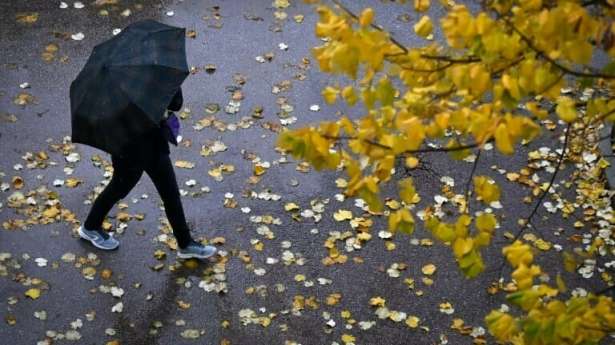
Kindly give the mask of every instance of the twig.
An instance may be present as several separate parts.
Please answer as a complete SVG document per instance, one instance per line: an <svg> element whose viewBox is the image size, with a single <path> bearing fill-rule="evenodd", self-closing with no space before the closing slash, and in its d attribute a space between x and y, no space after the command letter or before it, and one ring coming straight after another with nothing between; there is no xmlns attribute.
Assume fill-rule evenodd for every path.
<svg viewBox="0 0 615 345"><path fill-rule="evenodd" d="M344 5L338 0L330 0L339 7L354 19L358 21L359 17ZM409 52L407 47L406 47L394 38L391 33L387 31L389 40L393 43L398 47L406 54ZM371 27L379 31L384 32L386 31L383 28L372 23L370 26Z"/></svg>
<svg viewBox="0 0 615 345"><path fill-rule="evenodd" d="M544 199L553 185L562 163L566 152L570 136L571 125L569 123L566 128L566 132L563 146L562 147L562 151L559 156L557 164L555 170L552 175L549 183L545 191L543 191L530 215L526 219L526 221L523 227L516 235L513 240L513 242L517 240L525 230L531 223L532 219L535 215L541 204Z"/></svg>
<svg viewBox="0 0 615 345"><path fill-rule="evenodd" d="M399 153L402 154L414 154L421 153L444 152L455 152L478 147L481 144L477 143L471 143L473 144L464 145L453 147L447 147L435 148L429 147L421 149L411 150L407 150ZM362 140L368 144L372 145L389 150L393 150L393 148L370 139L360 139L356 137L348 136L339 136L321 135L323 138L331 140Z"/></svg>
<svg viewBox="0 0 615 345"><path fill-rule="evenodd" d="M566 73L572 75L579 77L599 78L608 79L615 79L615 75L611 75L600 73L588 73L574 70L567 67L561 64L547 55L546 53L536 47L530 38L526 36L518 29L507 19L502 19L514 32L518 34L521 38L527 45L531 49L541 56L547 61L557 68Z"/></svg>
<svg viewBox="0 0 615 345"><path fill-rule="evenodd" d="M424 59L442 61L453 63L470 63L479 62L483 61L479 58L470 56L471 57L463 58L454 58L449 56L443 55L437 55L421 54L420 57Z"/></svg>
<svg viewBox="0 0 615 345"><path fill-rule="evenodd" d="M556 168L553 174L552 174L550 182L546 190L543 192L531 213L526 219L525 223L523 227L515 236L512 241L513 242L519 239L522 233L530 226L535 227L532 223L532 219L536 213L544 198L551 188L554 182L557 175L562 162L566 151L571 130L571 123L566 128L566 132L563 146L562 147L562 151L560 154ZM502 271L506 264L508 260L503 260L499 268L499 276L502 277Z"/></svg>
<svg viewBox="0 0 615 345"><path fill-rule="evenodd" d="M467 213L469 213L470 207L470 202L471 184L476 170L478 165L479 160L482 150L479 148L476 154L476 157L474 161L473 166L465 187L465 191L464 195L466 196L466 209Z"/></svg>

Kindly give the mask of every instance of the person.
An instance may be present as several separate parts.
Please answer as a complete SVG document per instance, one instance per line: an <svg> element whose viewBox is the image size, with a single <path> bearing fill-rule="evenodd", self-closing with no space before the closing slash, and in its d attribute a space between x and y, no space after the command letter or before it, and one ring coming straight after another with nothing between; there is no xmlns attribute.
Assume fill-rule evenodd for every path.
<svg viewBox="0 0 615 345"><path fill-rule="evenodd" d="M120 153L111 156L112 164L114 171L110 182L95 200L89 213L83 225L79 229L79 236L92 243L95 247L105 250L113 250L119 246L119 241L101 229L105 217L114 205L121 199L127 196L140 179L144 171L148 174L155 186L163 202L166 214L171 226L178 245L178 257L183 259L192 258L207 258L212 256L217 252L215 247L201 244L193 239L190 234L190 230L186 222L178 187L171 160L168 142L176 139L169 137L164 118L160 126L156 126L130 142ZM183 101L181 87L172 99L168 107L168 111L180 111ZM140 111L136 108L129 111Z"/></svg>

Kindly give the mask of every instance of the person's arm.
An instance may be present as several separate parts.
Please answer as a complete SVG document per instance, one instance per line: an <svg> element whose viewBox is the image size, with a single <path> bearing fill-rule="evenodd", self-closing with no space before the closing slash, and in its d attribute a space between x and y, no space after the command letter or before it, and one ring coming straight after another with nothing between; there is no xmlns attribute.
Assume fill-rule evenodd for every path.
<svg viewBox="0 0 615 345"><path fill-rule="evenodd" d="M172 111L179 111L181 108L183 104L183 97L181 88L179 88L179 89L174 96L167 108Z"/></svg>

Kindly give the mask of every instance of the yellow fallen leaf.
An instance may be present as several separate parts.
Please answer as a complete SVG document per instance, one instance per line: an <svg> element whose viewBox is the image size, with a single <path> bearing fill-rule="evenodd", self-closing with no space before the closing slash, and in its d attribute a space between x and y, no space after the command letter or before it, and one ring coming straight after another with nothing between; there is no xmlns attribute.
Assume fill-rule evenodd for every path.
<svg viewBox="0 0 615 345"><path fill-rule="evenodd" d="M183 160L179 160L175 162L175 166L179 168L190 169L194 168L195 164L191 162Z"/></svg>
<svg viewBox="0 0 615 345"><path fill-rule="evenodd" d="M104 279L110 279L112 275L112 270L108 269L103 269L100 274L101 278Z"/></svg>
<svg viewBox="0 0 615 345"><path fill-rule="evenodd" d="M411 315L407 317L405 322L408 327L413 328L417 328L419 324L420 320L418 317Z"/></svg>
<svg viewBox="0 0 615 345"><path fill-rule="evenodd" d="M19 13L16 15L16 19L18 23L25 24L30 24L34 23L38 20L39 16L39 12L29 12L27 13Z"/></svg>
<svg viewBox="0 0 615 345"><path fill-rule="evenodd" d="M75 178L68 178L65 182L65 186L66 186L70 188L74 188L78 186L78 185L82 183L83 182L79 179Z"/></svg>
<svg viewBox="0 0 615 345"><path fill-rule="evenodd" d="M43 212L43 216L49 218L55 218L59 213L60 215L60 211L54 206L47 209Z"/></svg>
<svg viewBox="0 0 615 345"><path fill-rule="evenodd" d="M40 289L36 288L31 288L25 292L25 296L26 296L34 300L38 299L39 298L41 293Z"/></svg>
<svg viewBox="0 0 615 345"><path fill-rule="evenodd" d="M435 272L437 268L436 267L434 264L428 264L424 266L423 265L422 270L423 274L428 275L433 275Z"/></svg>
<svg viewBox="0 0 615 345"><path fill-rule="evenodd" d="M254 175L259 176L263 175L265 173L267 169L261 165L259 164L255 164L254 167L253 172L254 170Z"/></svg>
<svg viewBox="0 0 615 345"><path fill-rule="evenodd" d="M340 221L349 220L353 218L352 213L351 211L341 209L334 213L334 218L336 221Z"/></svg>
<svg viewBox="0 0 615 345"><path fill-rule="evenodd" d="M343 334L341 338L342 340L345 344L354 343L356 339L355 337L349 334Z"/></svg>
<svg viewBox="0 0 615 345"><path fill-rule="evenodd" d="M298 205L292 202L288 202L290 203L286 203L284 207L285 211L293 211L298 210L300 209Z"/></svg>
<svg viewBox="0 0 615 345"><path fill-rule="evenodd" d="M371 298L369 302L370 306L376 306L381 307L385 305L385 299L379 296Z"/></svg>

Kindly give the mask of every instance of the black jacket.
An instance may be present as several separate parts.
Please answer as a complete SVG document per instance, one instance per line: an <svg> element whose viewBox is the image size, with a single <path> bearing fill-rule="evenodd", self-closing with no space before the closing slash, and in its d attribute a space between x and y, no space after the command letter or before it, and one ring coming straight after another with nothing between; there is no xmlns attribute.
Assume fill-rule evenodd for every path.
<svg viewBox="0 0 615 345"><path fill-rule="evenodd" d="M149 163L163 154L168 155L170 152L168 142L162 128L159 124L141 135L134 138L122 151L116 158L125 159L130 161L136 166L141 166ZM167 109L174 111L179 111L183 104L183 97L181 87L174 96Z"/></svg>

